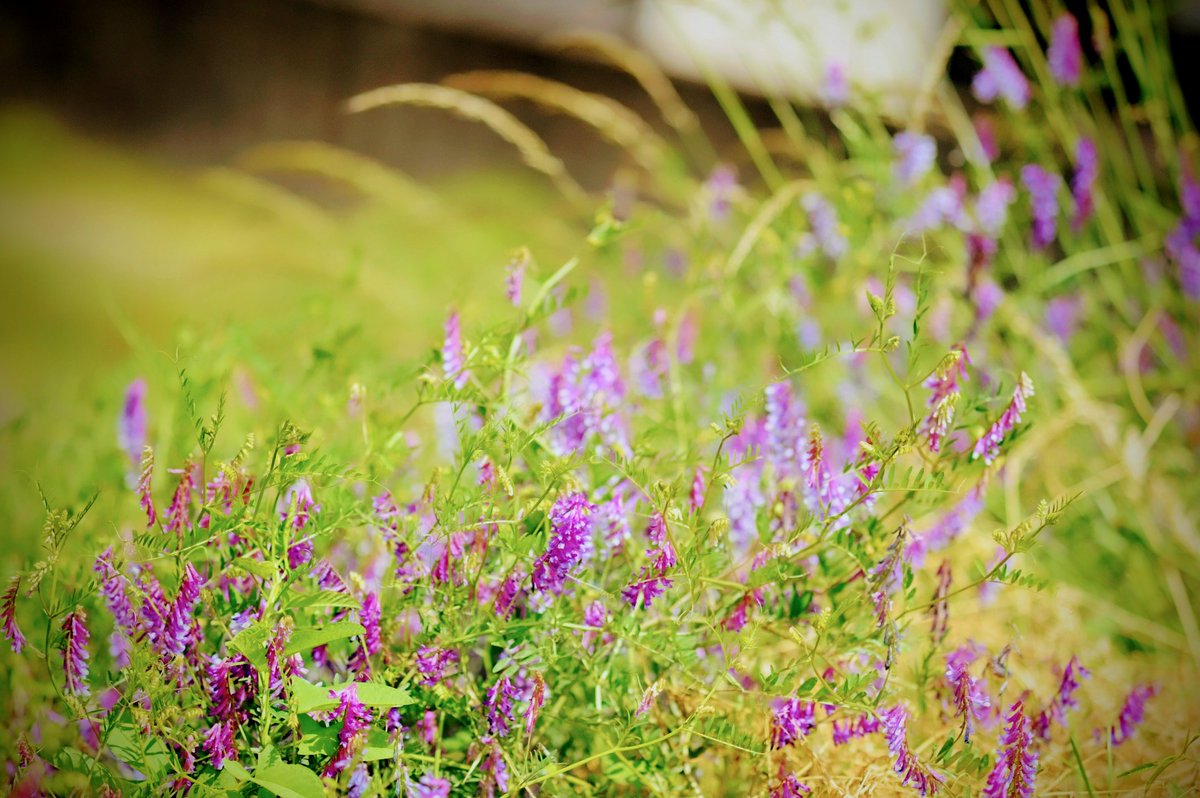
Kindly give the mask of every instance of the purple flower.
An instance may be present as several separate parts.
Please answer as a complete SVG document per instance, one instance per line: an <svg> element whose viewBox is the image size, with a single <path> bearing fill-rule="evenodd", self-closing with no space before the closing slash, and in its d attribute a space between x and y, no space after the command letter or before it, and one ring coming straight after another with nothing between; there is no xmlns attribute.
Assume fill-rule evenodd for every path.
<svg viewBox="0 0 1200 798"><path fill-rule="evenodd" d="M843 106L850 100L850 86L843 65L837 62L829 62L826 68L822 93L822 98L827 108L835 108Z"/></svg>
<svg viewBox="0 0 1200 798"><path fill-rule="evenodd" d="M595 600L585 608L583 619L583 624L594 630L602 630L607 622L608 612L602 601ZM599 635L599 631L593 631L589 630L582 633L581 643L586 650L591 652L595 641Z"/></svg>
<svg viewBox="0 0 1200 798"><path fill-rule="evenodd" d="M942 360L924 384L931 393L926 405L931 408L921 428L921 432L928 436L929 450L935 454L940 451L942 442L948 433L955 416L955 406L959 397L959 380L967 381L966 367L970 360L964 347L960 345L954 347Z"/></svg>
<svg viewBox="0 0 1200 798"><path fill-rule="evenodd" d="M771 745L775 748L783 748L791 745L798 739L811 733L815 725L815 704L795 698L775 699L772 706Z"/></svg>
<svg viewBox="0 0 1200 798"><path fill-rule="evenodd" d="M436 740L437 732L437 722L436 713L432 710L427 710L423 715L416 725L420 732L421 739L428 746L432 746Z"/></svg>
<svg viewBox="0 0 1200 798"><path fill-rule="evenodd" d="M745 593L728 616L722 620L721 624L726 630L736 632L741 631L747 623L750 610L754 607L762 607L764 598L762 589L758 588Z"/></svg>
<svg viewBox="0 0 1200 798"><path fill-rule="evenodd" d="M975 218L982 232L992 237L997 236L1006 223L1009 206L1016 200L1017 192L1011 182L1005 178L999 178L980 190L975 202Z"/></svg>
<svg viewBox="0 0 1200 798"><path fill-rule="evenodd" d="M928 135L904 131L897 134L892 141L893 150L896 158L893 168L896 181L902 186L910 186L922 178L932 167L937 155L936 141Z"/></svg>
<svg viewBox="0 0 1200 798"><path fill-rule="evenodd" d="M232 722L222 721L217 721L208 731L205 735L202 745L203 750L209 754L211 766L215 769L221 770L225 761L237 759L237 749L233 738L234 728Z"/></svg>
<svg viewBox="0 0 1200 798"><path fill-rule="evenodd" d="M1030 196L1033 225L1031 235L1031 246L1036 250L1043 249L1053 242L1057 235L1057 226L1058 204L1057 193L1062 184L1062 179L1056 174L1048 172L1037 164L1026 164L1021 171L1021 182Z"/></svg>
<svg viewBox="0 0 1200 798"><path fill-rule="evenodd" d="M271 695L277 696L281 695L284 689L284 672L283 659L285 650L294 629L294 623L287 618L276 625L266 647L266 658L268 673L268 685Z"/></svg>
<svg viewBox="0 0 1200 798"><path fill-rule="evenodd" d="M127 593L124 579L117 571L113 563L113 553L111 545L97 559L93 569L100 580L100 590L117 627L131 637L135 633L137 622L136 615Z"/></svg>
<svg viewBox="0 0 1200 798"><path fill-rule="evenodd" d="M983 68L975 75L972 85L972 90L979 102L992 103L998 98L1002 98L1015 110L1022 110L1030 99L1030 88L1027 80L1007 48L992 46L983 51Z"/></svg>
<svg viewBox="0 0 1200 798"><path fill-rule="evenodd" d="M521 584L524 577L520 572L514 572L506 578L497 591L494 606L494 610L497 616L503 619L507 619L511 613L517 598L521 591Z"/></svg>
<svg viewBox="0 0 1200 798"><path fill-rule="evenodd" d="M1075 169L1071 182L1071 191L1076 206L1071 222L1072 230L1077 233L1094 212L1093 186L1098 174L1098 153L1094 143L1089 137L1081 137L1076 144L1075 157Z"/></svg>
<svg viewBox="0 0 1200 798"><path fill-rule="evenodd" d="M191 500L194 487L194 469L189 461L182 469L172 473L179 473L180 478L167 511L163 531L181 534L185 527L190 532L193 528L190 512Z"/></svg>
<svg viewBox="0 0 1200 798"><path fill-rule="evenodd" d="M380 626L381 612L379 596L374 592L367 592L363 597L358 615L360 623L365 629L363 636L367 652L372 655L378 655L383 649Z"/></svg>
<svg viewBox="0 0 1200 798"><path fill-rule="evenodd" d="M882 729L882 724L878 718L870 715L862 715L845 722L835 720L832 725L832 738L835 745L842 745L847 743L852 739L866 736L878 732Z"/></svg>
<svg viewBox="0 0 1200 798"><path fill-rule="evenodd" d="M8 588L0 599L0 616L3 622L4 635L10 642L13 652L19 654L27 642L15 619L15 603L20 584L20 575L12 577Z"/></svg>
<svg viewBox="0 0 1200 798"><path fill-rule="evenodd" d="M672 579L663 577L650 577L636 580L623 588L621 592L623 598L630 606L636 608L640 600L643 608L651 607L654 599L662 595L672 584Z"/></svg>
<svg viewBox="0 0 1200 798"><path fill-rule="evenodd" d="M969 742L976 723L986 721L991 702L986 690L980 680L970 675L968 668L978 656L978 650L972 647L962 647L948 654L945 675L946 681L950 687L952 700L956 716L962 717L964 740Z"/></svg>
<svg viewBox="0 0 1200 798"><path fill-rule="evenodd" d="M708 217L714 222L721 223L728 219L733 199L739 189L736 171L730 165L720 164L712 172L704 184L704 192L708 198Z"/></svg>
<svg viewBox="0 0 1200 798"><path fill-rule="evenodd" d="M65 687L67 691L79 696L87 696L90 692L87 682L88 674L88 645L90 634L85 624L86 615L82 607L78 607L67 615L61 628L64 633L64 638L62 652L65 676Z"/></svg>
<svg viewBox="0 0 1200 798"><path fill-rule="evenodd" d="M334 717L342 719L342 727L339 733L339 746L333 757L326 767L323 775L327 777L335 777L350 765L356 754L361 741L362 733L371 725L372 713L360 701L357 695L357 684L352 683L340 691L330 691L330 696L338 700L340 705L333 712Z"/></svg>
<svg viewBox="0 0 1200 798"><path fill-rule="evenodd" d="M1050 332L1065 343L1069 341L1073 335L1077 326L1081 302L1079 297L1074 295L1064 295L1051 300L1046 304L1045 317L1046 325Z"/></svg>
<svg viewBox="0 0 1200 798"><path fill-rule="evenodd" d="M118 424L118 444L127 455L132 464L136 466L140 459L147 440L147 414L145 403L147 384L146 379L138 378L128 386Z"/></svg>
<svg viewBox="0 0 1200 798"><path fill-rule="evenodd" d="M1031 733L1029 720L1024 714L1022 702L1018 700L1011 706L1006 726L1000 738L1000 747L997 752L995 765L989 775L982 794L983 798L1032 798L1035 786L1038 756Z"/></svg>
<svg viewBox="0 0 1200 798"><path fill-rule="evenodd" d="M993 126L989 117L978 113L973 118L972 122L984 156L989 163L993 162L999 157L999 150Z"/></svg>
<svg viewBox="0 0 1200 798"><path fill-rule="evenodd" d="M520 698L521 692L513 683L508 675L501 675L487 692L484 701L484 706L490 734L497 737L503 737L508 735L510 731L509 723L512 719L513 702Z"/></svg>
<svg viewBox="0 0 1200 798"><path fill-rule="evenodd" d="M489 738L484 737L479 741L489 748L480 767L485 776L480 786L482 798L494 798L497 793L503 794L509 791L509 777L508 768L499 745Z"/></svg>
<svg viewBox="0 0 1200 798"><path fill-rule="evenodd" d="M279 499L276 509L282 522L290 519L291 526L297 530L302 530L308 523L313 515L321 511L321 506L315 502L311 487L306 479L301 478L292 483L284 494Z"/></svg>
<svg viewBox="0 0 1200 798"><path fill-rule="evenodd" d="M451 785L447 779L441 778L432 773L425 773L417 783L409 782L408 787L408 793L411 798L448 798Z"/></svg>
<svg viewBox="0 0 1200 798"><path fill-rule="evenodd" d="M1026 400L1035 394L1033 383L1026 373L1021 373L1011 399L1005 410L989 429L976 443L972 452L972 459L984 458L985 463L990 465L1000 453L1000 445L1008 434L1013 430L1020 421L1026 409Z"/></svg>
<svg viewBox="0 0 1200 798"><path fill-rule="evenodd" d="M528 263L527 258L515 257L507 268L505 285L507 300L515 307L519 307L521 303L523 284Z"/></svg>
<svg viewBox="0 0 1200 798"><path fill-rule="evenodd" d="M302 567L311 561L314 549L312 537L305 537L293 542L287 549L287 559L290 570L296 570Z"/></svg>
<svg viewBox="0 0 1200 798"><path fill-rule="evenodd" d="M922 796L936 793L944 779L942 775L932 771L918 760L909 748L907 740L908 712L903 706L898 705L879 714L890 753L895 759L894 770L901 778L902 784L913 787Z"/></svg>
<svg viewBox="0 0 1200 798"><path fill-rule="evenodd" d="M367 766L364 762L354 769L350 777L347 787L347 794L348 798L362 798L366 793L367 788L370 786L370 774Z"/></svg>
<svg viewBox="0 0 1200 798"><path fill-rule="evenodd" d="M444 649L427 646L423 646L417 650L416 667L423 677L422 684L431 687L446 677L446 670L452 666L457 666L460 660L460 656L457 650Z"/></svg>
<svg viewBox="0 0 1200 798"><path fill-rule="evenodd" d="M531 736L541 710L544 704L546 692L544 679L540 673L533 673L533 686L528 701L528 705L524 715L526 736Z"/></svg>
<svg viewBox="0 0 1200 798"><path fill-rule="evenodd" d="M180 581L179 591L175 601L169 605L164 619L163 633L159 650L165 656L183 654L192 635L193 629L193 616L200 599L201 589L206 581L189 562L185 566L184 573Z"/></svg>
<svg viewBox="0 0 1200 798"><path fill-rule="evenodd" d="M1126 698L1120 712L1117 725L1110 728L1107 735L1114 746L1120 745L1132 737L1144 718L1146 705L1150 699L1159 693L1157 686L1150 684L1136 685ZM1097 736L1101 736L1102 732L1097 729Z"/></svg>
<svg viewBox="0 0 1200 798"><path fill-rule="evenodd" d="M1033 720L1033 729L1038 738L1045 740L1050 739L1050 729L1053 722L1065 728L1066 722L1066 712L1068 708L1076 707L1078 703L1074 695L1080 686L1080 680L1090 676L1090 672L1079 663L1078 658L1073 655L1063 670L1058 690L1050 704Z"/></svg>
<svg viewBox="0 0 1200 798"><path fill-rule="evenodd" d="M1054 21L1051 33L1051 42L1047 52L1047 60L1052 77L1059 85L1073 87L1079 85L1082 68L1082 55L1078 32L1078 24L1074 16L1064 13Z"/></svg>
<svg viewBox="0 0 1200 798"><path fill-rule="evenodd" d="M704 504L706 491L705 470L704 466L697 466L695 470L691 484L689 496L689 509L693 512L698 512Z"/></svg>
<svg viewBox="0 0 1200 798"><path fill-rule="evenodd" d="M801 798L811 792L810 788L800 782L798 778L794 773L790 773L784 778L771 791L770 798Z"/></svg>
<svg viewBox="0 0 1200 798"><path fill-rule="evenodd" d="M151 491L151 483L154 459L152 450L147 446L142 453L140 468L140 475L136 486L136 490L139 496L140 504L147 517L147 528L152 527L158 518Z"/></svg>
<svg viewBox="0 0 1200 798"><path fill-rule="evenodd" d="M808 217L810 232L803 237L798 254L802 256L818 248L830 260L838 260L848 251L848 242L840 231L838 218L835 209L824 197L816 193L807 193L801 199L801 204Z"/></svg>
<svg viewBox="0 0 1200 798"><path fill-rule="evenodd" d="M550 512L551 533L546 552L535 561L531 575L533 587L538 591L560 592L570 571L582 558L585 547L590 543L591 523L588 516L596 507L589 503L584 493L575 492L562 495L555 503Z"/></svg>
<svg viewBox="0 0 1200 798"><path fill-rule="evenodd" d="M445 323L442 356L443 372L446 380L451 381L455 389L461 390L470 380L470 372L465 367L465 359L458 312L451 313Z"/></svg>

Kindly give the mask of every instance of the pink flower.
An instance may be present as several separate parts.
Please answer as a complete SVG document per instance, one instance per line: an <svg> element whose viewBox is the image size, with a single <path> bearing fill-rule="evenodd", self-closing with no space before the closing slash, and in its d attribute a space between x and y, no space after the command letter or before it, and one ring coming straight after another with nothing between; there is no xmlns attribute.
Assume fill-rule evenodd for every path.
<svg viewBox="0 0 1200 798"><path fill-rule="evenodd" d="M1078 703L1074 695L1080 687L1080 680L1090 677L1090 672L1080 664L1077 657L1072 656L1063 671L1058 691L1050 704L1033 720L1033 729L1038 738L1045 740L1049 739L1052 722L1065 727L1066 723L1066 712L1068 708L1076 707Z"/></svg>
<svg viewBox="0 0 1200 798"><path fill-rule="evenodd" d="M207 731L201 748L210 755L210 763L214 769L221 770L225 761L237 759L237 752L233 737L234 727L232 723L227 721L218 721Z"/></svg>
<svg viewBox="0 0 1200 798"><path fill-rule="evenodd" d="M460 658L459 651L423 646L417 650L416 662L417 670L423 677L422 684L430 688L446 677L446 672L448 668L457 666Z"/></svg>
<svg viewBox="0 0 1200 798"><path fill-rule="evenodd" d="M1000 747L996 754L996 760L982 793L983 798L1033 798L1035 785L1038 757L1033 741L1028 718L1024 714L1022 702L1018 700L1011 706L1006 727L1000 738Z"/></svg>
<svg viewBox="0 0 1200 798"><path fill-rule="evenodd" d="M324 771L324 776L333 777L345 770L352 762L362 741L363 735L372 722L372 713L360 701L357 695L357 684L352 683L340 691L330 691L330 696L338 700L340 705L334 710L334 717L342 719L342 727L339 733L339 747Z"/></svg>
<svg viewBox="0 0 1200 798"><path fill-rule="evenodd" d="M1074 16L1064 13L1054 21L1051 33L1051 42L1047 52L1047 60L1052 77L1059 85L1073 87L1079 85L1082 68L1082 53L1078 33L1078 24Z"/></svg>
<svg viewBox="0 0 1200 798"><path fill-rule="evenodd" d="M80 696L87 696L90 692L87 682L89 653L87 648L90 634L85 624L86 615L82 607L78 607L67 615L62 626L64 637L62 652L66 680L65 687L67 691Z"/></svg>
<svg viewBox="0 0 1200 798"><path fill-rule="evenodd" d="M1000 445L1008 434L1017 426L1026 410L1026 400L1035 394L1033 383L1026 373L1021 372L1010 402L1002 414L976 443L972 452L972 459L983 458L986 464L991 464L1000 453Z"/></svg>
<svg viewBox="0 0 1200 798"><path fill-rule="evenodd" d="M775 699L772 706L771 745L775 748L782 748L792 745L796 740L809 734L815 726L815 705L811 702L801 700L797 698Z"/></svg>
<svg viewBox="0 0 1200 798"><path fill-rule="evenodd" d="M914 788L922 796L936 793L945 777L931 770L917 759L908 746L907 737L908 712L904 707L899 705L879 713L889 750L895 759L894 770L901 778L903 784Z"/></svg>
<svg viewBox="0 0 1200 798"><path fill-rule="evenodd" d="M10 642L13 652L19 654L27 642L15 619L15 603L20 584L20 575L12 577L8 588L0 599L0 616L3 622L4 635Z"/></svg>

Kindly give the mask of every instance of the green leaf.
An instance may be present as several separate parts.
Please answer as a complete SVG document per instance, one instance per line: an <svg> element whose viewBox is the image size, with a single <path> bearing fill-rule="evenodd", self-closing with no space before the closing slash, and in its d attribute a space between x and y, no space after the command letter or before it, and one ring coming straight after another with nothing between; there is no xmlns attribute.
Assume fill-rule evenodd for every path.
<svg viewBox="0 0 1200 798"><path fill-rule="evenodd" d="M273 579L277 575L276 570L271 564L250 558L246 557L238 557L231 564L265 580Z"/></svg>
<svg viewBox="0 0 1200 798"><path fill-rule="evenodd" d="M284 653L286 657L338 640L363 634L366 630L358 623L342 621L328 624L318 627L297 628L293 634Z"/></svg>
<svg viewBox="0 0 1200 798"><path fill-rule="evenodd" d="M244 655L257 669L261 670L266 667L265 648L270 633L268 627L260 622L248 627L236 635L228 644L229 648Z"/></svg>
<svg viewBox="0 0 1200 798"><path fill-rule="evenodd" d="M344 682L326 686L315 685L304 680L294 678L291 683L292 692L298 715L333 709L338 705L337 699L332 698L330 692L341 691L351 684L357 684L357 694L360 702L367 706L381 708L388 708L405 706L414 702L407 690L373 682Z"/></svg>
<svg viewBox="0 0 1200 798"><path fill-rule="evenodd" d="M155 736L143 734L141 728L129 719L128 713L123 713L107 730L106 745L116 757L153 780L161 778L169 769L171 761L171 755L162 740Z"/></svg>
<svg viewBox="0 0 1200 798"><path fill-rule="evenodd" d="M313 593L295 594L287 603L287 607L291 609L321 608L325 607L342 608L357 608L359 604L358 600L348 593L333 591L320 591Z"/></svg>
<svg viewBox="0 0 1200 798"><path fill-rule="evenodd" d="M238 781L250 781L252 777L250 773L245 767L235 760L227 760L223 763L222 772L228 774Z"/></svg>
<svg viewBox="0 0 1200 798"><path fill-rule="evenodd" d="M324 798L325 794L324 786L320 778L312 771L302 765L290 764L277 764L255 772L252 782L281 798Z"/></svg>

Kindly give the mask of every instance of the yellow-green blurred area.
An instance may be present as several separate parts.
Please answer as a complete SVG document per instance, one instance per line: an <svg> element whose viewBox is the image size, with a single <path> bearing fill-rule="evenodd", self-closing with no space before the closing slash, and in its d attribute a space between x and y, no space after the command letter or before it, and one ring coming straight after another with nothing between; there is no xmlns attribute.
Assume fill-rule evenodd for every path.
<svg viewBox="0 0 1200 798"><path fill-rule="evenodd" d="M280 393L261 378L274 371L239 359L266 355L303 370L323 341L369 340L371 351L392 353L391 364L366 363L372 369L414 361L436 345L448 308L454 306L482 326L503 310L504 268L514 248L527 245L549 265L576 252L583 234L545 179L516 165L420 184L369 159L324 144L296 142L257 146L226 167L182 169L89 140L42 113L11 109L0 114L0 409L5 441L0 452L7 533L19 547L34 541L42 511L36 482L58 501L74 503L85 489L82 459L98 457L97 445L115 442L115 415L125 383L142 372L167 385L179 367L227 375L231 395L241 389L260 398ZM158 425L176 397L153 396ZM195 362L198 353L219 351L229 363ZM216 336L228 339L219 347L197 340ZM114 425L95 430L97 416Z"/></svg>

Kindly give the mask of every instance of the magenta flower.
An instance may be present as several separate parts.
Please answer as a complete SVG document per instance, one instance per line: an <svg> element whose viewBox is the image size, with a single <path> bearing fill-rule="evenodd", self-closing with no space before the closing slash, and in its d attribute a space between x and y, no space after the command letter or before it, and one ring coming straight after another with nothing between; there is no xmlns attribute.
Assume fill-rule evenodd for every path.
<svg viewBox="0 0 1200 798"><path fill-rule="evenodd" d="M1098 152L1093 141L1087 137L1080 137L1076 145L1075 156L1075 169L1071 182L1071 191L1076 206L1071 222L1072 230L1077 233L1094 212L1093 186L1098 175Z"/></svg>
<svg viewBox="0 0 1200 798"><path fill-rule="evenodd" d="M312 515L320 512L322 506L315 502L314 496L308 481L302 478L293 482L279 500L276 509L281 521L290 521L292 527L296 530L301 530L310 522Z"/></svg>
<svg viewBox="0 0 1200 798"><path fill-rule="evenodd" d="M512 682L508 675L502 675L485 694L484 706L490 734L497 737L503 737L508 735L510 731L509 723L512 719L513 702L520 698L520 691Z"/></svg>
<svg viewBox="0 0 1200 798"><path fill-rule="evenodd" d="M194 469L189 461L178 471L172 469L172 473L178 473L180 478L165 517L164 531L181 534L185 527L189 532L194 528L190 514L192 496L194 488Z"/></svg>
<svg viewBox="0 0 1200 798"><path fill-rule="evenodd" d="M87 696L90 692L87 682L88 674L88 645L90 634L85 624L86 615L82 607L78 607L67 615L62 626L64 637L62 652L66 680L65 687L67 691L79 696Z"/></svg>
<svg viewBox="0 0 1200 798"><path fill-rule="evenodd" d="M1081 77L1082 65L1082 54L1078 31L1078 23L1074 16L1064 13L1054 21L1051 33L1051 42L1046 54L1051 75L1059 85L1070 87L1078 86Z"/></svg>
<svg viewBox="0 0 1200 798"><path fill-rule="evenodd" d="M835 745L842 745L847 743L852 739L863 737L878 732L883 728L880 719L870 715L861 715L846 721L834 721L832 725L832 739Z"/></svg>
<svg viewBox="0 0 1200 798"><path fill-rule="evenodd" d="M631 607L636 608L640 601L643 608L648 608L652 606L653 600L662 595L672 584L672 579L661 577L650 577L636 580L623 588L620 593L624 599Z"/></svg>
<svg viewBox="0 0 1200 798"><path fill-rule="evenodd" d="M1122 744L1133 736L1137 728L1144 720L1146 705L1151 698L1158 694L1158 687L1152 684L1143 684L1135 686L1126 698L1120 712L1117 725L1110 728L1107 735L1114 746ZM1096 733L1099 738L1103 733L1098 729Z"/></svg>
<svg viewBox="0 0 1200 798"><path fill-rule="evenodd" d="M374 592L367 592L363 597L358 615L360 623L364 628L363 638L368 653L372 655L379 654L383 649L380 626L381 612L379 596Z"/></svg>
<svg viewBox="0 0 1200 798"><path fill-rule="evenodd" d="M147 440L147 414L145 403L147 384L145 379L139 377L128 386L118 424L118 444L127 455L132 465L138 464Z"/></svg>
<svg viewBox="0 0 1200 798"><path fill-rule="evenodd" d="M798 739L811 733L815 725L815 704L795 698L783 698L774 700L772 707L771 746L775 748L783 748L791 745Z"/></svg>
<svg viewBox="0 0 1200 798"><path fill-rule="evenodd" d="M951 691L951 699L956 715L962 718L964 740L969 743L976 723L984 722L987 718L991 702L983 683L969 673L968 668L978 656L978 651L972 647L962 647L947 655L945 677Z"/></svg>
<svg viewBox="0 0 1200 798"><path fill-rule="evenodd" d="M526 735L531 736L537 720L545 700L546 692L544 679L540 673L533 673L533 685L528 702L527 708L524 714Z"/></svg>
<svg viewBox="0 0 1200 798"><path fill-rule="evenodd" d="M698 512L703 505L706 491L705 470L704 466L697 466L694 473L690 488L689 497L689 509L693 512Z"/></svg>
<svg viewBox="0 0 1200 798"><path fill-rule="evenodd" d="M417 650L416 663L417 670L423 677L422 684L430 688L446 677L448 668L456 667L461 659L458 651L427 646L423 646Z"/></svg>
<svg viewBox="0 0 1200 798"><path fill-rule="evenodd" d="M154 460L153 451L148 446L143 450L140 468L140 474L136 487L140 502L140 506L147 517L147 528L153 527L157 520L157 512L153 500L151 483Z"/></svg>
<svg viewBox="0 0 1200 798"><path fill-rule="evenodd" d="M1023 110L1030 98L1030 88L1027 80L1007 48L992 46L983 51L983 67L975 76L972 83L972 90L979 102L990 103L999 98L1004 99L1015 110Z"/></svg>
<svg viewBox="0 0 1200 798"><path fill-rule="evenodd" d="M1017 426L1026 410L1027 399L1034 395L1034 386L1027 374L1021 372L1010 402L1000 417L976 443L972 452L972 459L983 458L986 464L991 464L1000 453L1000 445L1008 434Z"/></svg>
<svg viewBox="0 0 1200 798"><path fill-rule="evenodd" d="M1036 250L1044 249L1052 243L1057 235L1057 216L1059 211L1057 193L1062 184L1062 179L1056 174L1048 172L1036 164L1026 164L1021 171L1021 182L1030 196L1033 224L1030 241L1032 247Z"/></svg>
<svg viewBox="0 0 1200 798"><path fill-rule="evenodd" d="M585 493L576 492L563 494L555 503L550 512L551 533L546 552L535 561L531 574L533 589L541 591L560 592L570 571L582 558L586 546L591 542L591 523L588 514L597 508L588 502Z"/></svg>
<svg viewBox="0 0 1200 798"><path fill-rule="evenodd" d="M583 619L583 624L591 629L582 633L581 643L586 650L592 652L595 641L606 624L608 615L607 610L602 601L595 600L585 608Z"/></svg>
<svg viewBox="0 0 1200 798"><path fill-rule="evenodd" d="M511 613L517 599L521 592L521 584L524 578L523 574L514 572L506 578L497 591L494 604L495 614L502 619L507 619Z"/></svg>
<svg viewBox="0 0 1200 798"><path fill-rule="evenodd" d="M498 794L506 794L509 789L509 776L507 764L504 759L499 745L486 736L479 741L487 747L488 751L480 767L485 776L480 786L482 798L494 798Z"/></svg>
<svg viewBox="0 0 1200 798"><path fill-rule="evenodd" d="M761 607L763 603L763 590L759 588L746 592L735 607L726 618L722 620L721 626L729 631L738 632L742 630L748 622L750 610L755 607Z"/></svg>
<svg viewBox="0 0 1200 798"><path fill-rule="evenodd" d="M289 568L294 571L302 567L310 562L312 558L314 550L313 539L310 537L305 537L293 542L288 548L286 554Z"/></svg>
<svg viewBox="0 0 1200 798"><path fill-rule="evenodd" d="M982 793L983 798L1033 798L1036 779L1038 757L1031 732L1029 719L1024 714L1022 702L1018 700L1011 706L1006 726L1000 738L1000 747L996 755L996 760Z"/></svg>
<svg viewBox="0 0 1200 798"><path fill-rule="evenodd" d="M1091 673L1079 663L1078 658L1073 655L1063 670L1058 691L1050 703L1033 721L1033 729L1038 738L1045 740L1050 739L1050 729L1053 722L1062 727L1066 727L1066 712L1068 708L1076 707L1078 703L1074 695L1080 687L1080 679L1087 679Z"/></svg>
<svg viewBox="0 0 1200 798"><path fill-rule="evenodd" d="M113 551L111 546L96 559L93 569L100 580L100 590L117 627L127 635L132 636L136 633L137 619L126 589L124 578L118 573L113 563Z"/></svg>
<svg viewBox="0 0 1200 798"><path fill-rule="evenodd" d="M193 632L193 616L201 596L201 592L205 580L189 562L180 581L179 591L175 601L169 605L164 618L162 644L159 650L165 655L180 655L184 653Z"/></svg>
<svg viewBox="0 0 1200 798"><path fill-rule="evenodd" d="M215 769L221 770L225 761L237 759L237 750L233 737L235 728L231 722L223 721L217 721L207 732L202 744L202 749L209 754L211 766Z"/></svg>
<svg viewBox="0 0 1200 798"><path fill-rule="evenodd" d="M465 358L458 312L451 313L446 322L444 330L445 334L442 352L442 362L445 379L451 382L455 389L461 390L470 380L470 373L465 366Z"/></svg>
<svg viewBox="0 0 1200 798"><path fill-rule="evenodd" d="M940 451L942 442L948 433L955 416L955 408L959 395L959 380L967 381L966 367L970 360L965 349L960 345L952 348L948 356L944 358L924 384L931 392L927 405L931 409L921 428L921 432L928 436L929 450L935 454Z"/></svg>
<svg viewBox="0 0 1200 798"><path fill-rule="evenodd" d="M330 691L330 696L338 700L339 704L333 713L335 718L341 718L342 727L339 733L339 746L333 757L326 767L323 776L334 777L345 770L352 762L363 739L363 732L371 725L372 713L360 701L357 694L357 684L352 683L340 691Z"/></svg>
<svg viewBox="0 0 1200 798"><path fill-rule="evenodd" d="M907 735L908 711L902 706L898 705L879 714L890 753L895 759L894 770L901 778L902 784L913 787L922 796L936 793L945 777L931 770L917 759L908 746Z"/></svg>
<svg viewBox="0 0 1200 798"><path fill-rule="evenodd" d="M896 158L893 168L896 181L902 186L910 186L920 180L932 168L937 155L936 141L928 135L904 131L895 135L892 141L893 150Z"/></svg>
<svg viewBox="0 0 1200 798"><path fill-rule="evenodd" d="M437 720L436 713L432 710L427 710L415 726L420 730L420 737L427 746L433 746L437 736Z"/></svg>
<svg viewBox="0 0 1200 798"><path fill-rule="evenodd" d="M408 795L412 798L449 798L451 784L447 779L441 778L432 773L425 773L417 783L409 782L408 787Z"/></svg>
<svg viewBox="0 0 1200 798"><path fill-rule="evenodd" d="M790 773L777 784L771 791L770 798L801 798L811 792L810 788L800 782L798 778L794 773Z"/></svg>
<svg viewBox="0 0 1200 798"><path fill-rule="evenodd" d="M280 696L284 689L284 668L283 659L285 650L295 626L290 621L286 623L281 622L276 625L266 647L266 658L268 673L268 687L272 696Z"/></svg>
<svg viewBox="0 0 1200 798"><path fill-rule="evenodd" d="M14 653L20 653L27 642L15 619L15 603L20 584L20 575L13 576L8 587L0 601L0 619L2 619L4 634L10 643Z"/></svg>

